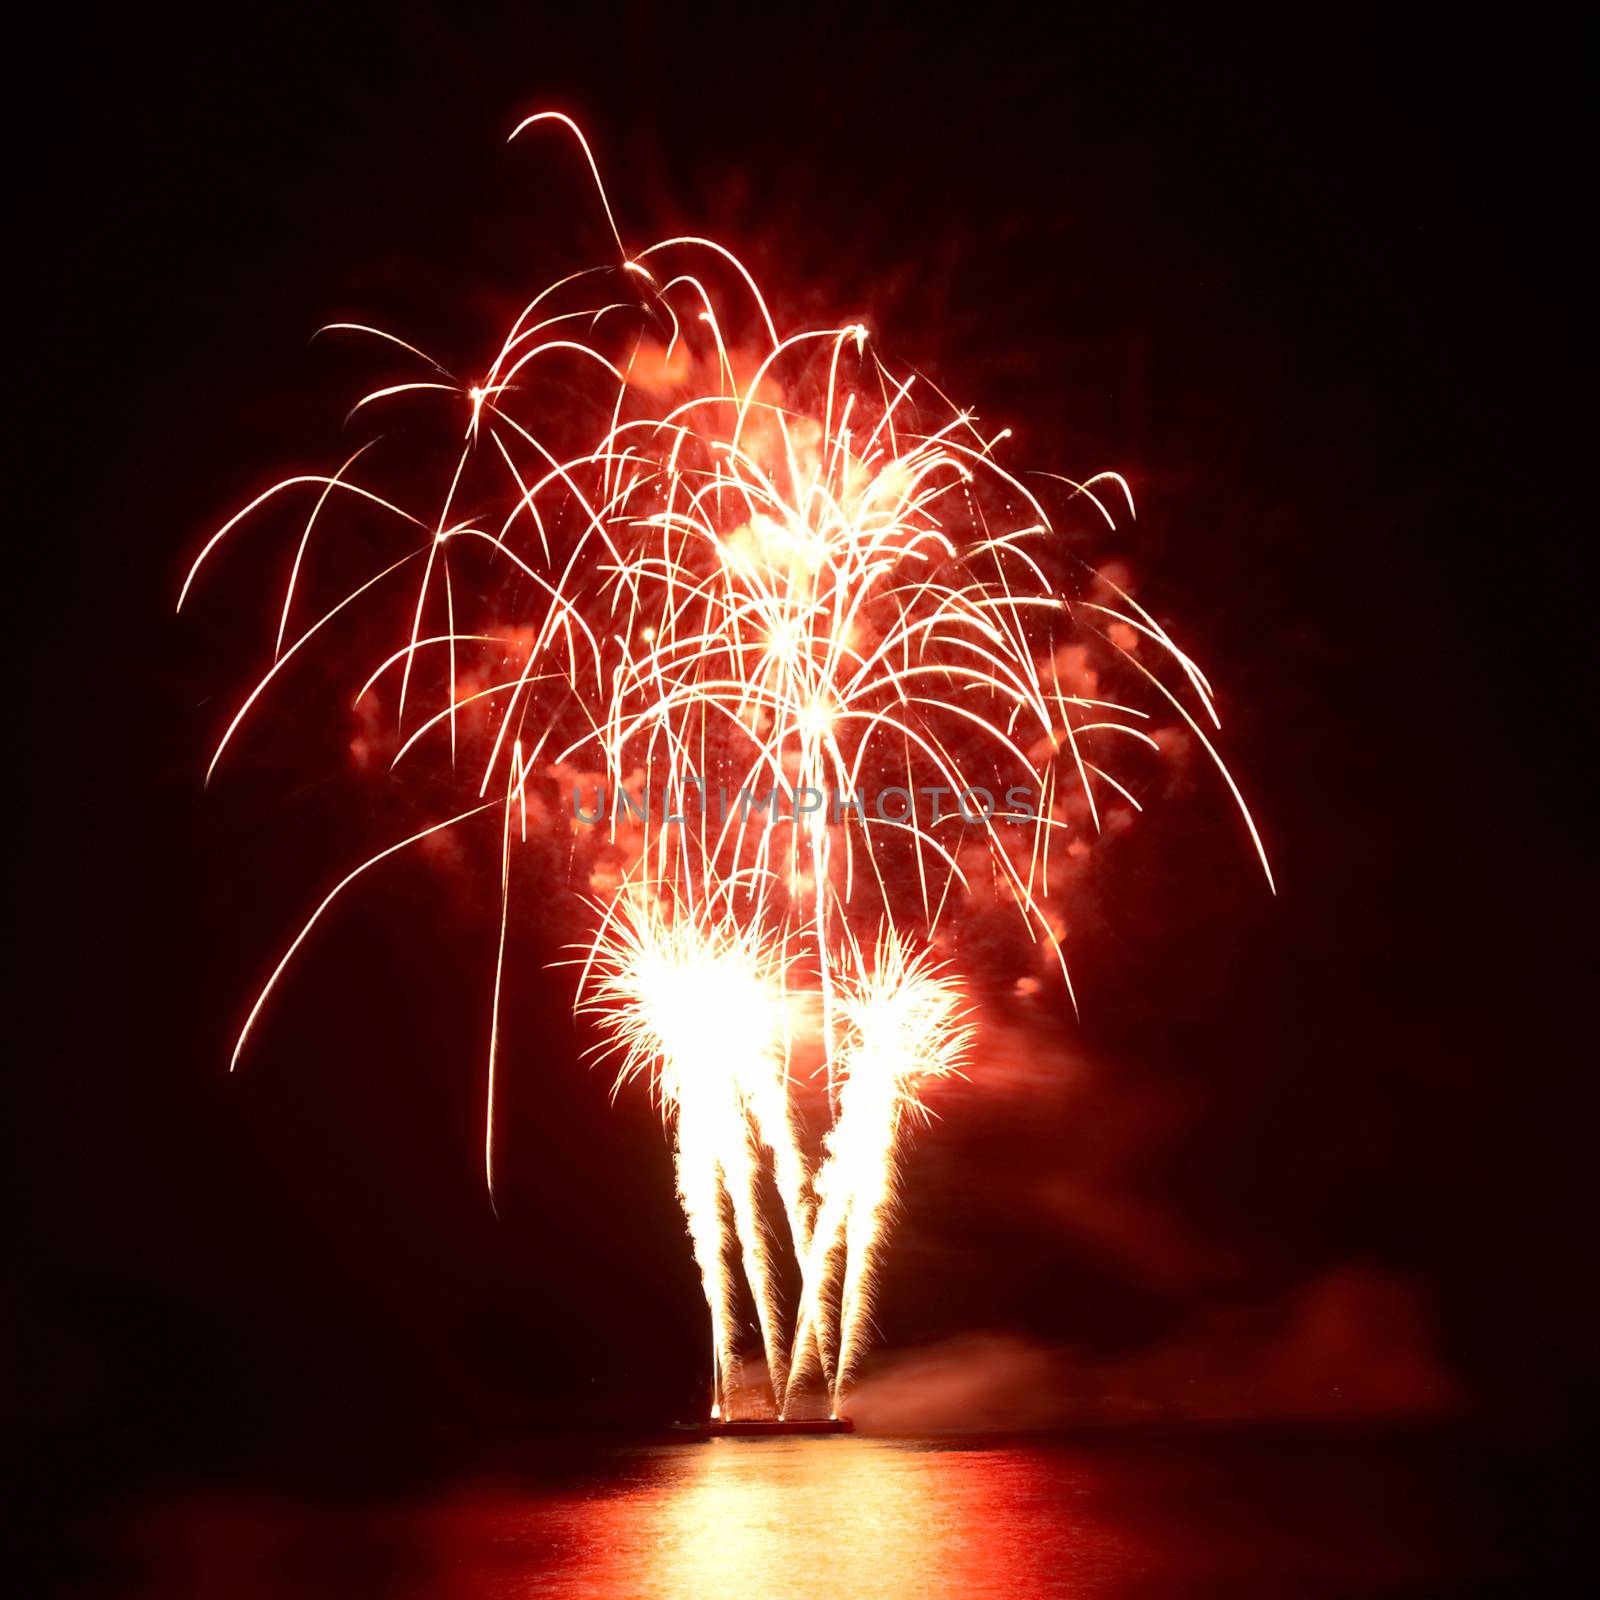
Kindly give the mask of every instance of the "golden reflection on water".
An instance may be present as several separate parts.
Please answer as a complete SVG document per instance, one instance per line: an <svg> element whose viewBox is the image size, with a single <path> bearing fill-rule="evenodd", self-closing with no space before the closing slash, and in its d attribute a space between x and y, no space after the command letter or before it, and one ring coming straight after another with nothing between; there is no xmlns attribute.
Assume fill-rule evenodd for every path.
<svg viewBox="0 0 1600 1600"><path fill-rule="evenodd" d="M1080 1506L1085 1490L1059 1469L1043 1475L1030 1452L930 1447L859 1438L762 1440L714 1439L661 1452L638 1487L585 1503L587 1534L568 1549L576 1561L561 1574L548 1573L524 1592L604 1596L647 1594L671 1600L854 1596L901 1600L923 1597L1070 1595L1096 1592L1125 1556L1117 1536L1090 1523Z"/></svg>

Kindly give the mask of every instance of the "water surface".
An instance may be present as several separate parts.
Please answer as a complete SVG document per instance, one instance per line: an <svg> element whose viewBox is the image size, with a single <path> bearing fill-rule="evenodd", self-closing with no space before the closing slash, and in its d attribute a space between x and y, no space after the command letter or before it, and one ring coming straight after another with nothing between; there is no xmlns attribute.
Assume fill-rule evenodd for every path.
<svg viewBox="0 0 1600 1600"><path fill-rule="evenodd" d="M125 1504L87 1535L94 1556L72 1592L86 1595L253 1596L530 1597L785 1600L1062 1597L1439 1595L1471 1592L1507 1570L1474 1469L1446 1441L1412 1437L1259 1436L1201 1432L1153 1438L922 1440L857 1437L548 1444L515 1469L373 1502L280 1493L192 1490Z"/></svg>

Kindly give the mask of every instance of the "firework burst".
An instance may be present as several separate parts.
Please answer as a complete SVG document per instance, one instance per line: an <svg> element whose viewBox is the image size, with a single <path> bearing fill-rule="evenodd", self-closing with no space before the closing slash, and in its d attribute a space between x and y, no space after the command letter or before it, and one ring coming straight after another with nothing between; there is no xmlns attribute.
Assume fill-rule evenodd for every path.
<svg viewBox="0 0 1600 1600"><path fill-rule="evenodd" d="M631 253L623 244L586 142L569 119L548 113L521 124L562 123L590 165L619 260L560 279L529 300L477 378L461 380L410 342L357 323L328 331L376 341L415 373L359 397L353 419L421 406L438 432L438 486L419 500L414 485L426 456L407 435L403 494L372 477L390 446L364 443L333 473L290 477L254 499L207 542L182 586L181 607L216 547L250 519L295 496L307 502L273 616L272 660L220 737L213 771L289 662L363 609L394 608L399 626L353 694L358 708L391 726L391 765L450 775L468 791L451 813L376 853L335 886L290 945L245 1020L237 1055L290 960L339 893L394 852L453 828L496 827L501 891L487 1079L484 1167L493 1195L495 1084L514 853L532 828L565 830L592 916L579 993L628 1080L648 1081L672 1130L678 1188L710 1310L718 1405L740 1361L740 1279L753 1299L775 1405L815 1372L837 1407L860 1365L904 1129L920 1114L922 1088L958 1069L971 1036L960 984L940 951L952 909L978 899L1009 906L1048 961L1068 978L1051 880L1069 835L1099 828L1108 804L1139 805L1119 766L1161 755L1160 726L1181 723L1216 764L1266 870L1260 837L1208 734L1219 725L1208 680L1147 610L1067 555L1045 501L1080 500L1109 525L1133 503L1122 478L1022 477L1000 459L1007 437L879 357L863 323L783 332L749 272L717 242L679 236ZM372 518L395 538L393 557L322 609L306 602L321 545L350 514ZM814 1008L828 1126L809 1161L795 1114L795 999ZM798 1304L784 1312L784 1262L761 1198L769 1171L784 1216Z"/></svg>

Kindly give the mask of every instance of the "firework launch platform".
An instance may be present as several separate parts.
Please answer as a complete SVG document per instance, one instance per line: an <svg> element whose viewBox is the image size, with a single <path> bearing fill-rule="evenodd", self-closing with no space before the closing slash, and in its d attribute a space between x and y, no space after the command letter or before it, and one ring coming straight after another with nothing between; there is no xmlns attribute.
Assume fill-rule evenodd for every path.
<svg viewBox="0 0 1600 1600"><path fill-rule="evenodd" d="M699 1422L684 1422L673 1424L673 1431L704 1437L768 1438L798 1435L832 1435L854 1433L854 1424L849 1418L833 1418L761 1419L709 1419Z"/></svg>

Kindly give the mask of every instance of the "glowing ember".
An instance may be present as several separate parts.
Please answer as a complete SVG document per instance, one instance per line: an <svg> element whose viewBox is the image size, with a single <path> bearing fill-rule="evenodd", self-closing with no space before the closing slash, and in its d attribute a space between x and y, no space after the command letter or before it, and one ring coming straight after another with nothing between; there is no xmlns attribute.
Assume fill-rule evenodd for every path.
<svg viewBox="0 0 1600 1600"><path fill-rule="evenodd" d="M216 545L257 509L295 492L311 501L276 615L274 661L223 733L212 769L284 665L351 607L395 599L403 625L355 696L367 723L394 720L392 764L430 762L430 776L465 774L476 800L368 859L326 896L276 967L241 1031L235 1063L268 995L315 922L348 884L401 847L490 816L499 833L502 890L485 1132L486 1181L494 1188L494 1087L514 847L534 828L564 830L595 916L580 979L582 1003L621 1058L618 1082L647 1078L674 1133L678 1188L711 1312L715 1415L727 1414L740 1366L740 1278L754 1301L775 1407L817 1374L837 1410L863 1355L901 1139L926 1085L959 1069L971 1034L944 935L956 905L1008 903L1047 961L1067 973L1050 878L1069 835L1100 829L1106 804L1139 805L1113 765L1161 754L1156 717L1179 720L1218 766L1266 869L1256 828L1201 724L1218 725L1206 678L1147 611L1065 554L1041 495L1081 498L1106 520L1131 497L1115 473L1076 484L1047 473L1027 488L968 413L877 357L860 323L782 333L748 271L718 243L682 236L628 253L600 190L621 262L564 277L528 302L479 379L463 383L407 342L356 324L340 330L381 340L424 374L365 394L354 415L417 401L442 407L450 441L433 498L410 510L422 458L408 443L401 495L357 482L384 452L376 439L330 475L289 478L257 498L210 539L184 583L180 607ZM396 557L309 623L302 618L316 535L346 507L393 527ZM807 1036L818 1048L830 1125L813 1160L798 1130L796 1049ZM762 1194L770 1180L787 1221L790 1258L764 1222ZM783 1310L785 1258L801 1292L791 1319Z"/></svg>

